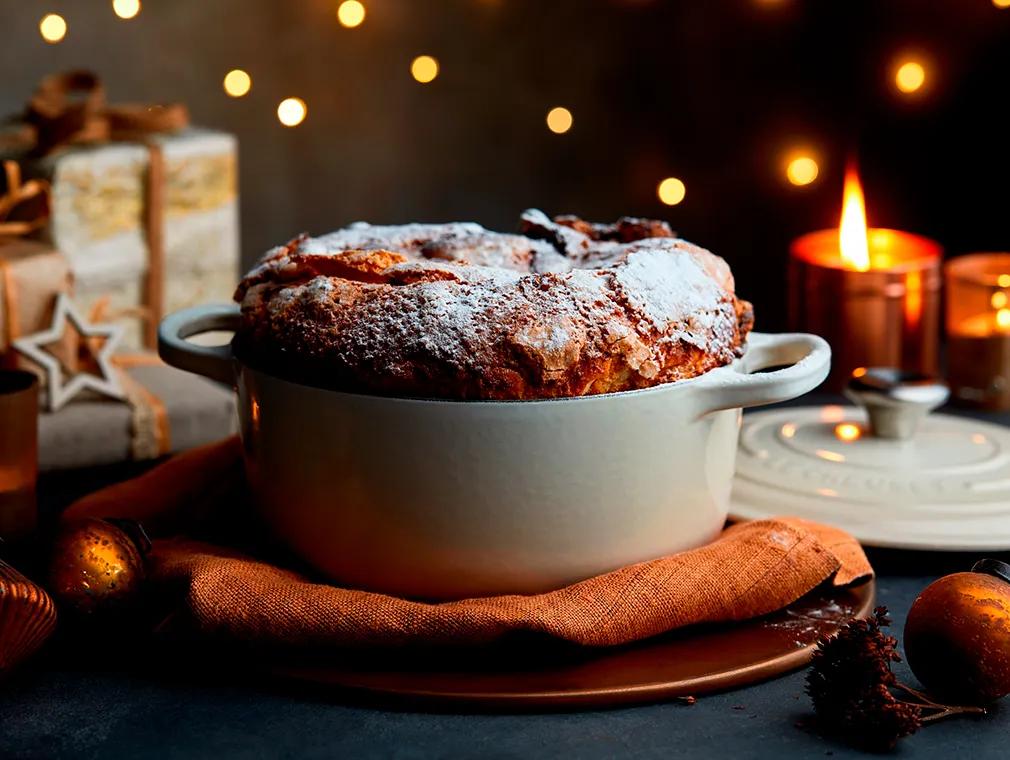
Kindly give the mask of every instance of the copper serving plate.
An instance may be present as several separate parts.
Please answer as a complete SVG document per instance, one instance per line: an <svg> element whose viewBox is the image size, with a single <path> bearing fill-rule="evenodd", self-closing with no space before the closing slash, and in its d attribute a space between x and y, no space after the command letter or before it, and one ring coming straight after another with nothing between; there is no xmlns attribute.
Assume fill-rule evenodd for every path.
<svg viewBox="0 0 1010 760"><path fill-rule="evenodd" d="M484 710L541 710L623 706L728 690L766 680L806 665L820 637L832 634L849 621L867 616L874 605L875 585L873 580L854 589L818 589L777 613L752 621L714 626L698 626L628 646L600 649L576 647L540 640L461 651L400 650L365 654L359 652L322 661L318 657L269 666L272 675L299 685L309 685L325 693L416 705Z"/></svg>

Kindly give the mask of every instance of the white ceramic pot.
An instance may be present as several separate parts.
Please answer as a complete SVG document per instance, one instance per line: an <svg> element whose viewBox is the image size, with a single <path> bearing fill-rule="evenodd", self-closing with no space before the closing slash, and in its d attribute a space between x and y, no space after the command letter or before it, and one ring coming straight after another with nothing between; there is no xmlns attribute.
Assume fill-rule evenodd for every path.
<svg viewBox="0 0 1010 760"><path fill-rule="evenodd" d="M460 401L378 397L297 385L243 365L228 346L197 346L185 339L202 332L235 329L238 312L234 306L187 309L165 318L159 332L159 352L169 364L235 385L248 475L265 519L283 540L303 558L341 584L408 597L450 599L501 593L532 593L556 588L612 569L702 545L719 534L727 514L742 407L791 399L817 386L828 374L830 350L822 338L800 334L752 334L744 358L694 379L635 391L566 399L519 401ZM759 374L749 373L772 366L782 368Z"/></svg>

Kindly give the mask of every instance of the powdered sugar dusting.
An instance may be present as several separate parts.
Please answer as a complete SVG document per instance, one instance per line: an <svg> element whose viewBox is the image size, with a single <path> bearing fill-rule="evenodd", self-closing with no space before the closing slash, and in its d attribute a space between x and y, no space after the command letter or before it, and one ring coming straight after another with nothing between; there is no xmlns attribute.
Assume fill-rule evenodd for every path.
<svg viewBox="0 0 1010 760"><path fill-rule="evenodd" d="M301 240L264 261L247 280L243 305L243 333L251 343L296 359L308 371L343 386L417 395L498 398L573 395L635 388L689 376L731 360L740 339L734 296L723 284L730 277L724 263L707 252L670 237L623 242L587 240L574 258L545 240L488 232L476 224L375 226L360 223L323 237ZM409 260L379 269L379 282L352 272L345 277L320 273L319 256L343 256L345 250L393 250Z"/></svg>
<svg viewBox="0 0 1010 760"><path fill-rule="evenodd" d="M677 337L694 342L705 338L716 317L714 310L724 298L724 292L691 255L683 251L642 250L629 253L621 266L615 267L614 275L630 305L641 314L651 328L663 335L676 327Z"/></svg>
<svg viewBox="0 0 1010 760"><path fill-rule="evenodd" d="M489 232L480 225L473 223L385 225L373 225L363 222L356 222L343 229L315 238L308 238L300 245L299 252L321 254L354 249L368 250L381 249L406 252L416 252L427 242L442 235L454 234L459 235L479 235Z"/></svg>

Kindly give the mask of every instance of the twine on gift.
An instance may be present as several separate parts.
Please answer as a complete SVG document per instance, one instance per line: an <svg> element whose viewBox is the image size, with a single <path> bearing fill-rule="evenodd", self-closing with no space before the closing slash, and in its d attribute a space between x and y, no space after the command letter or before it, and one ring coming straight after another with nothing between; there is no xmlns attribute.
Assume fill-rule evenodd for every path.
<svg viewBox="0 0 1010 760"><path fill-rule="evenodd" d="M2 345L11 346L13 342L20 334L20 321L18 315L17 291L9 262L0 257L0 298L3 308L2 312L4 333L3 334L4 340Z"/></svg>
<svg viewBox="0 0 1010 760"><path fill-rule="evenodd" d="M118 374L131 414L131 435L130 442L131 458L136 461L158 458L171 452L171 428L166 406L158 396L133 377L128 370L135 367L150 366L164 366L161 360L156 354L120 354L112 357L112 364ZM127 316L139 316L140 309L133 307L115 310L110 309L111 299L104 295L93 305L89 317L90 322L112 321Z"/></svg>
<svg viewBox="0 0 1010 760"><path fill-rule="evenodd" d="M128 370L135 367L146 366L161 366L163 362L154 354L127 354L114 356L111 362L119 373L121 382L131 413L131 435L130 446L132 459L136 461L155 459L171 452L171 429L167 409L163 401L154 393L131 375Z"/></svg>
<svg viewBox="0 0 1010 760"><path fill-rule="evenodd" d="M188 109L181 103L159 104L128 103L108 105L104 86L95 72L76 70L52 75L41 80L26 109L22 120L30 128L31 155L39 157L70 145L109 142L140 142L149 152L148 172L145 185L144 230L148 248L148 268L144 286L143 339L146 347L153 348L157 342L157 327L164 313L164 192L165 174L162 148L153 136L178 131L189 125Z"/></svg>

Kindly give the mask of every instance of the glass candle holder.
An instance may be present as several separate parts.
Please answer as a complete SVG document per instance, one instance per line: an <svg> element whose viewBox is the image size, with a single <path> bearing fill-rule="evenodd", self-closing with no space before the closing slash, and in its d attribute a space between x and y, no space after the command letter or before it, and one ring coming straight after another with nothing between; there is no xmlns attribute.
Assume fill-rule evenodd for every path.
<svg viewBox="0 0 1010 760"><path fill-rule="evenodd" d="M1010 410L1010 253L974 253L953 258L945 266L946 298L946 327L948 339L948 379L953 399L967 405L990 410Z"/></svg>
<svg viewBox="0 0 1010 760"><path fill-rule="evenodd" d="M36 493L37 470L38 380L34 373L16 370L1 370L0 375L0 537L7 541L16 541L27 537L34 531L37 522Z"/></svg>

